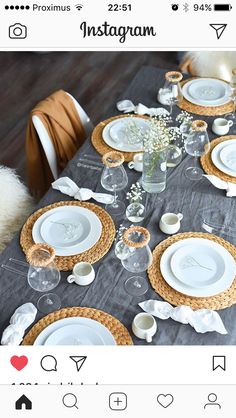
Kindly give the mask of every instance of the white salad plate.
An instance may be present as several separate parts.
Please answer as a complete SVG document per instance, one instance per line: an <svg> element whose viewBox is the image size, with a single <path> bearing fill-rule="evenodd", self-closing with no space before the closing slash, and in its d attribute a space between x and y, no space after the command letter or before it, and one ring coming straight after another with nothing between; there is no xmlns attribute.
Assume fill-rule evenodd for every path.
<svg viewBox="0 0 236 418"><path fill-rule="evenodd" d="M175 243L166 249L163 254L160 261L160 266L161 272L166 282L175 290L183 294L194 297L208 297L213 296L224 291L230 287L234 279L236 272L235 260L227 250L219 244L207 239L199 238L188 238ZM189 246L197 246L199 250L203 253L207 248L211 248L218 256L223 258L225 265L224 273L220 279L209 285L205 285L202 287L197 287L190 281L193 276L192 272L189 272L189 285L186 284L180 281L172 270L171 265L171 260L177 250ZM215 255L214 259L211 260L212 265L214 265L217 255ZM194 275L195 279L196 281L196 275Z"/></svg>
<svg viewBox="0 0 236 418"><path fill-rule="evenodd" d="M82 253L93 247L100 238L102 231L102 225L100 220L95 213L85 208L77 206L65 206L67 205L51 209L39 217L35 223L32 230L32 236L35 243L47 243L55 248L56 255L61 256L70 256ZM64 237L64 233L61 231L65 229L62 225L58 225L51 223L51 219L71 220L73 223L80 219L80 227L81 234L75 237L74 241L68 243L67 247ZM56 232L60 232L61 236L56 237ZM49 242L43 238L49 238ZM46 225L44 229L44 222L46 222ZM47 234L47 227L49 231ZM50 234L52 231L52 237ZM43 237L41 234L42 231Z"/></svg>
<svg viewBox="0 0 236 418"><path fill-rule="evenodd" d="M224 259L221 253L219 253L217 248L195 243L192 245L187 245L178 249L172 257L170 262L172 271L177 278L183 283L194 288L209 286L214 284L221 279L225 272L226 267Z"/></svg>
<svg viewBox="0 0 236 418"><path fill-rule="evenodd" d="M235 144L229 145L223 148L220 152L220 158L224 165L230 169L230 170L235 172L236 174L236 142Z"/></svg>
<svg viewBox="0 0 236 418"><path fill-rule="evenodd" d="M69 346L76 345L82 346L85 345L105 345L102 339L95 330L87 326L80 324L76 324L74 325L67 325L60 328L51 333L49 337L46 340L44 344L45 346L50 345L71 345Z"/></svg>
<svg viewBox="0 0 236 418"><path fill-rule="evenodd" d="M139 143L135 144L129 144L127 136L125 131L129 122L134 122L140 128L142 128L144 133L149 129L148 123L145 119L136 117L135 118L131 117L124 117L124 118L113 121L106 125L102 132L103 139L107 145L119 151L128 152L139 152L143 151L143 145Z"/></svg>
<svg viewBox="0 0 236 418"><path fill-rule="evenodd" d="M190 102L197 105L204 106L211 106L211 107L224 105L230 101L230 88L229 84L221 80L209 78L198 78L185 83L182 89L183 96Z"/></svg>
<svg viewBox="0 0 236 418"><path fill-rule="evenodd" d="M215 146L211 153L211 159L213 163L218 169L224 173L229 175L233 177L236 177L236 171L233 170L229 168L225 165L221 159L221 151L228 146L236 145L236 140L230 140L222 142Z"/></svg>
<svg viewBox="0 0 236 418"><path fill-rule="evenodd" d="M35 340L34 345L45 345L45 343L48 339L54 332L67 326L75 325L79 325L88 327L94 331L100 337L102 341L101 345L116 345L115 339L109 330L103 325L99 322L89 318L75 317L71 317L69 318L65 318L52 323L41 332Z"/></svg>

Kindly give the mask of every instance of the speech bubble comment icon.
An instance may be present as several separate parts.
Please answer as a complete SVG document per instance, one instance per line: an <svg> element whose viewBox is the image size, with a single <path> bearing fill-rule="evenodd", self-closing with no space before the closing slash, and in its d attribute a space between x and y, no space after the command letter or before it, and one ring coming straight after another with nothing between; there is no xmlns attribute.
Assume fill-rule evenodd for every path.
<svg viewBox="0 0 236 418"><path fill-rule="evenodd" d="M51 355L46 355L41 359L40 364L42 369L47 372L56 372L57 370L57 361L55 357Z"/></svg>

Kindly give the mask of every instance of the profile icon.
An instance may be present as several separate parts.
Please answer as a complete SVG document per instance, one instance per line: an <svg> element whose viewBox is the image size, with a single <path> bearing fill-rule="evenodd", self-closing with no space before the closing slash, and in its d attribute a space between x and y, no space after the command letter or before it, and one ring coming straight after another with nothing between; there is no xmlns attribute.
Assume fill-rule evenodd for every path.
<svg viewBox="0 0 236 418"><path fill-rule="evenodd" d="M219 409L221 409L221 405L217 402L217 395L213 393L212 393L208 395L208 404L207 402L204 406L204 409L215 407Z"/></svg>

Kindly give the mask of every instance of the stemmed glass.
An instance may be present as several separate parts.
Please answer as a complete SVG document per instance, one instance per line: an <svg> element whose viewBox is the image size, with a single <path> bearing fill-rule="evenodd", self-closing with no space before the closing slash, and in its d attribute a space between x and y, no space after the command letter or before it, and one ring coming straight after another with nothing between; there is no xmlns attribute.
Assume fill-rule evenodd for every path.
<svg viewBox="0 0 236 418"><path fill-rule="evenodd" d="M197 158L208 153L210 149L210 143L209 138L207 132L207 126L208 126L206 122L201 120L197 120L192 123L192 129L189 135L185 139L184 144L186 152L190 155L194 157L194 162L195 160L194 166L188 167L185 171L185 176L191 180L199 180L202 178L203 172L201 168L197 167Z"/></svg>
<svg viewBox="0 0 236 418"><path fill-rule="evenodd" d="M180 72L176 71L170 71L172 72L167 72L165 75L166 80L162 93L166 98L166 100L170 108L170 115L172 115L173 111L173 107L178 104L183 100L182 90L181 89L180 82L183 78L182 74Z"/></svg>
<svg viewBox="0 0 236 418"><path fill-rule="evenodd" d="M225 117L228 121L232 121L235 126L236 124L236 67L232 72L232 78L230 84L230 94L229 96L233 103L233 111L225 116Z"/></svg>
<svg viewBox="0 0 236 418"><path fill-rule="evenodd" d="M30 287L37 291L42 292L48 292L55 288L59 284L60 280L60 272L56 266L54 262L55 254L55 250L47 244L34 244L29 250L27 254L27 259L29 263L29 268L27 277ZM61 302L59 296L53 293L47 293L40 297L37 303L38 310L43 313L47 314L56 310L61 307Z"/></svg>
<svg viewBox="0 0 236 418"><path fill-rule="evenodd" d="M142 227L136 226L132 226L126 230L123 235L123 242L125 245L123 249L124 257L119 257L124 268L128 271L134 273L140 273L146 271L152 262L152 253L149 247L150 235L148 230ZM125 285L125 289L127 293L133 296L140 296L146 293L148 289L148 284L146 279L137 275L133 276L126 280Z"/></svg>
<svg viewBox="0 0 236 418"><path fill-rule="evenodd" d="M118 216L124 214L126 207L124 203L117 198L117 192L123 190L127 186L128 182L128 178L125 170L123 166L124 158L123 154L119 152L115 151L107 152L103 157L103 162L105 166L102 173L101 180L101 184L104 189L110 191L114 192L114 199L112 204L108 204L105 208L110 214L114 216Z"/></svg>

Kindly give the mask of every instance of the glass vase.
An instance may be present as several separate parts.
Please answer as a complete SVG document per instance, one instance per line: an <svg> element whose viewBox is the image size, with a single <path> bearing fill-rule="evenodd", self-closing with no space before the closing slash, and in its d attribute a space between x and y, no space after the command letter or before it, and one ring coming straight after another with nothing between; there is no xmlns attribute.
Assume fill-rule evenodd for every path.
<svg viewBox="0 0 236 418"><path fill-rule="evenodd" d="M147 151L144 152L143 161L142 185L144 190L149 193L159 193L165 190L166 186L166 179L167 157L167 148L156 150L151 152Z"/></svg>
<svg viewBox="0 0 236 418"><path fill-rule="evenodd" d="M138 202L134 202L129 204L126 210L126 216L129 221L133 223L138 223L143 221L145 217L145 213L146 213L145 207L142 203Z"/></svg>

